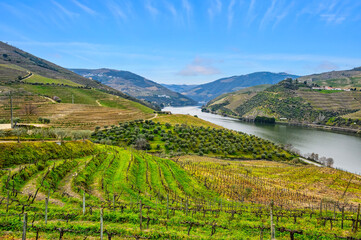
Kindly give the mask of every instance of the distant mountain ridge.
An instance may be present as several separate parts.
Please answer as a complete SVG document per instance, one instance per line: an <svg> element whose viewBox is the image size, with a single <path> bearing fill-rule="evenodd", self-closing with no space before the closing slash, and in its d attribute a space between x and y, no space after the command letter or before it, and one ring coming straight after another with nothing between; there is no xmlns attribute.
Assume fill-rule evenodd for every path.
<svg viewBox="0 0 361 240"><path fill-rule="evenodd" d="M181 93L185 92L197 87L199 85L193 84L189 85L185 84L160 84L163 86L171 90L176 92Z"/></svg>
<svg viewBox="0 0 361 240"><path fill-rule="evenodd" d="M243 88L259 85L266 84L275 84L284 79L289 78L298 78L299 76L286 73L259 72L247 74L248 75L235 76L224 78L219 79L215 81L208 83L199 85L191 90L184 92L184 96L185 95L196 100L200 102L207 102L212 99L213 99L222 94L231 92L239 90Z"/></svg>
<svg viewBox="0 0 361 240"><path fill-rule="evenodd" d="M118 90L128 94L139 99L142 99L158 105L164 106L168 105L177 106L196 105L195 101L177 92L175 92L155 82L133 73L128 71L117 70L111 69L104 68L100 69L70 69L74 72L85 77L98 81L111 87Z"/></svg>

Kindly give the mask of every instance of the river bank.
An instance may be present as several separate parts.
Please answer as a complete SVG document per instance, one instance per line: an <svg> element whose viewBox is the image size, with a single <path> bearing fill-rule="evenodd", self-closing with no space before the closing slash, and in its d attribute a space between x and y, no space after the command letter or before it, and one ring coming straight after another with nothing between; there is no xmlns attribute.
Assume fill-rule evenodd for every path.
<svg viewBox="0 0 361 240"><path fill-rule="evenodd" d="M317 127L310 127L298 124L258 124L247 122L243 122L236 118L224 117L219 115L203 112L201 111L200 106L191 106L189 107L168 107L163 110L169 111L175 114L182 114L197 115L199 118L226 128L254 135L268 140L278 144L286 145L290 144L301 153L301 155L306 156L307 154L316 153L321 157L332 158L334 159L334 167L351 172L361 174L361 138L360 136L350 132L338 132Z"/></svg>
<svg viewBox="0 0 361 240"><path fill-rule="evenodd" d="M342 133L351 134L357 136L361 136L361 130L359 129L346 128L333 126L317 124L300 123L284 122L280 121L276 121L276 124L281 124L293 126L298 126L302 127L313 128L315 129L329 131L337 133Z"/></svg>
<svg viewBox="0 0 361 240"><path fill-rule="evenodd" d="M302 127L313 128L315 129L329 131L337 133L343 133L350 134L361 137L361 129L349 128L333 126L319 124L309 123L292 122L280 121L275 121L275 124L280 124L292 126L298 126ZM224 116L224 115L212 112L206 112L208 113L224 117L227 117L239 120L239 121L248 122L255 122L253 121L248 121L244 119L238 118L240 117L229 115L231 116Z"/></svg>

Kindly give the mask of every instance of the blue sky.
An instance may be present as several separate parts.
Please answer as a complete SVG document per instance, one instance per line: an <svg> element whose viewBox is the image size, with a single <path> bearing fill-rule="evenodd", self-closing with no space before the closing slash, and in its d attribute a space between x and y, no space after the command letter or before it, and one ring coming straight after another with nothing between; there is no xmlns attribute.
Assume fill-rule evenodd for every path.
<svg viewBox="0 0 361 240"><path fill-rule="evenodd" d="M199 0L38 0L0 0L0 32L1 40L67 68L99 68L104 67L131 71L157 82L165 83L188 84L204 83L223 77L245 74L258 71L286 72L300 75L351 68L361 66L361 1L357 0Z"/></svg>

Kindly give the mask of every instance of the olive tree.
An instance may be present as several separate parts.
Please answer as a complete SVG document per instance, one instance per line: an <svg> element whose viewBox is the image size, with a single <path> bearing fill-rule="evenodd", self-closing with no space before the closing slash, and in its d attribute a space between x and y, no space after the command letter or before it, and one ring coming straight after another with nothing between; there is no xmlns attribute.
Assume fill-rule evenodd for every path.
<svg viewBox="0 0 361 240"><path fill-rule="evenodd" d="M12 129L12 133L16 136L18 137L18 143L20 143L20 138L26 134L27 132L27 130L23 128L17 128L13 130Z"/></svg>
<svg viewBox="0 0 361 240"><path fill-rule="evenodd" d="M62 142L60 143L63 143L64 139L65 138L69 136L69 132L67 130L61 129L54 129L53 131L54 133L57 138L58 139Z"/></svg>

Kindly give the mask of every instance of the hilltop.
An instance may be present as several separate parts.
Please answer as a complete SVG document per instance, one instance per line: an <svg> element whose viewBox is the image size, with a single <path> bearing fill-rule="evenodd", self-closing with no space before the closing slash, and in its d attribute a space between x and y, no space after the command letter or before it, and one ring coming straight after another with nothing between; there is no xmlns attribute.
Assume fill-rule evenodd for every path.
<svg viewBox="0 0 361 240"><path fill-rule="evenodd" d="M320 86L327 86L336 87L347 88L356 87L360 88L361 86L361 67L357 67L350 70L336 71L327 72L318 74L314 74L305 76L299 78L299 81L307 81L316 84Z"/></svg>
<svg viewBox="0 0 361 240"><path fill-rule="evenodd" d="M297 78L298 76L285 73L258 72L257 72L256 73L246 74L248 75L235 76L219 79L215 81L208 83L199 85L192 89L184 92L183 94L200 102L207 102L217 97L222 94L232 92L248 87L265 84L274 84L278 82L287 78Z"/></svg>
<svg viewBox="0 0 361 240"><path fill-rule="evenodd" d="M161 85L155 82L133 73L128 71L123 71L103 68L101 69L70 69L74 72L87 78L93 79L120 91L128 94L139 99L145 100L154 104L162 106L172 105L173 106L180 106L195 105L196 103L195 101L177 92L172 91Z"/></svg>

